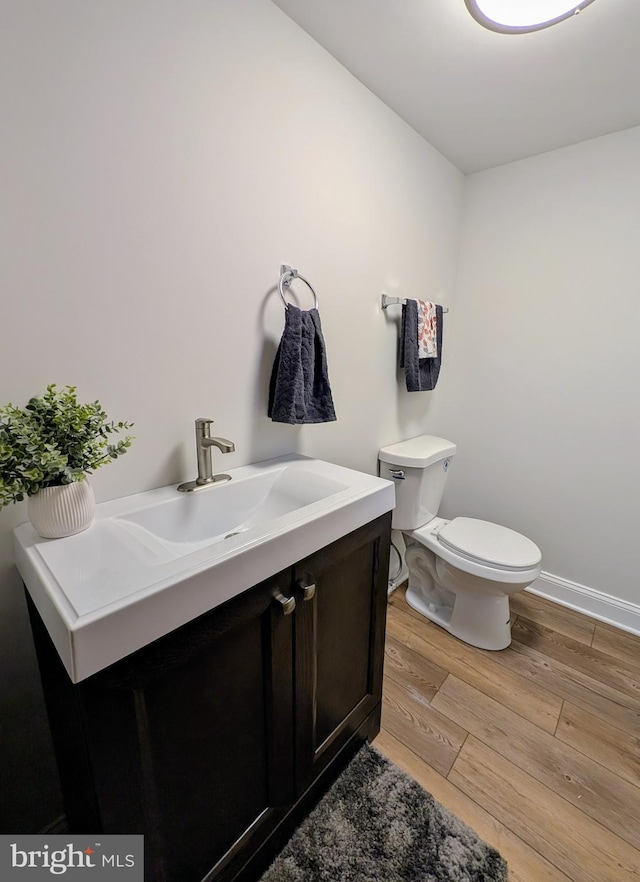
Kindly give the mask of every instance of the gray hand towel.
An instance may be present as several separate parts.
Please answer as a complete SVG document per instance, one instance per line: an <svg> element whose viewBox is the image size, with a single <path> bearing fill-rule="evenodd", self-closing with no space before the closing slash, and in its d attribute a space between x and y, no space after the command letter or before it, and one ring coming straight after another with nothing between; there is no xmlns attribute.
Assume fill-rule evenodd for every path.
<svg viewBox="0 0 640 882"><path fill-rule="evenodd" d="M285 326L272 369L269 393L268 415L273 421L294 424L305 424L334 421L336 417L329 382L325 346L318 309L304 311L290 304L285 311Z"/></svg>
<svg viewBox="0 0 640 882"><path fill-rule="evenodd" d="M409 392L424 391L432 391L436 386L441 366L442 352L443 318L443 307L436 304L437 340L437 358L418 358L418 306L415 300L407 299L406 304L402 306L402 323L400 343L400 367L404 367L406 387Z"/></svg>

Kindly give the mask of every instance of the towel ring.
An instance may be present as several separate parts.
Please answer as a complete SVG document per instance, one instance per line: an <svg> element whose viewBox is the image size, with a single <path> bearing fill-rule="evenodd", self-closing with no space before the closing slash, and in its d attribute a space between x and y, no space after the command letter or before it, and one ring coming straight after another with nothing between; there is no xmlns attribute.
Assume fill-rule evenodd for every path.
<svg viewBox="0 0 640 882"><path fill-rule="evenodd" d="M294 278L298 278L307 285L314 297L314 309L318 310L318 299L315 291L310 282L298 273L298 271L286 265L282 265L280 269L281 273L279 284L279 293L286 310L289 305L285 299L284 292L284 288L289 288Z"/></svg>

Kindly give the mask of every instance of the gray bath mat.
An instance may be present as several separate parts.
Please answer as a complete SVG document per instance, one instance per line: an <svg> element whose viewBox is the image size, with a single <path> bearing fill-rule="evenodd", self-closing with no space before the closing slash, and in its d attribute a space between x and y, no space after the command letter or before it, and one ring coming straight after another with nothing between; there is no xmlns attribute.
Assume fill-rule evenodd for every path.
<svg viewBox="0 0 640 882"><path fill-rule="evenodd" d="M297 829L291 839L261 878L260 882L506 882L508 876L506 864L497 851L479 839L474 832L445 809L416 782L368 745L364 745L316 807Z"/></svg>

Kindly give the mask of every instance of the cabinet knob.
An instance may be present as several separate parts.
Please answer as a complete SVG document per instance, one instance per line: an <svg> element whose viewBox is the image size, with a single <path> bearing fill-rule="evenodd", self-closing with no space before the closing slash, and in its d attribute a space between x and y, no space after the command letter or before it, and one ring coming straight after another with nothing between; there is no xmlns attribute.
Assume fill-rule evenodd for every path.
<svg viewBox="0 0 640 882"><path fill-rule="evenodd" d="M284 596L280 591L274 595L274 600L278 602L281 606L284 615L290 615L295 609L296 605L296 601L294 597L288 597Z"/></svg>
<svg viewBox="0 0 640 882"><path fill-rule="evenodd" d="M304 584L299 581L297 584L302 593L302 597L303 601L307 601L311 600L314 596L316 592L316 586L314 583Z"/></svg>

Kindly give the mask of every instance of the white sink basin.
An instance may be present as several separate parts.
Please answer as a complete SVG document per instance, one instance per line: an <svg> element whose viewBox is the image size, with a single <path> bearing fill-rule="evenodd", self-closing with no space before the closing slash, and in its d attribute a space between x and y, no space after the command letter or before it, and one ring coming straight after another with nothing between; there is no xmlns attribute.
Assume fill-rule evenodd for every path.
<svg viewBox="0 0 640 882"><path fill-rule="evenodd" d="M178 493L175 485L99 504L93 525L83 533L57 540L41 539L28 523L14 530L16 564L73 682L78 682L300 560L395 507L394 485L389 481L318 460L292 455L231 470L232 481L192 493Z"/></svg>
<svg viewBox="0 0 640 882"><path fill-rule="evenodd" d="M171 497L116 518L117 524L150 547L152 537L173 555L180 556L202 547L223 541L254 528L262 526L267 529L275 519L297 511L348 489L348 485L332 478L300 467L294 469L282 464L280 468L268 469L224 484L190 493L173 493Z"/></svg>

